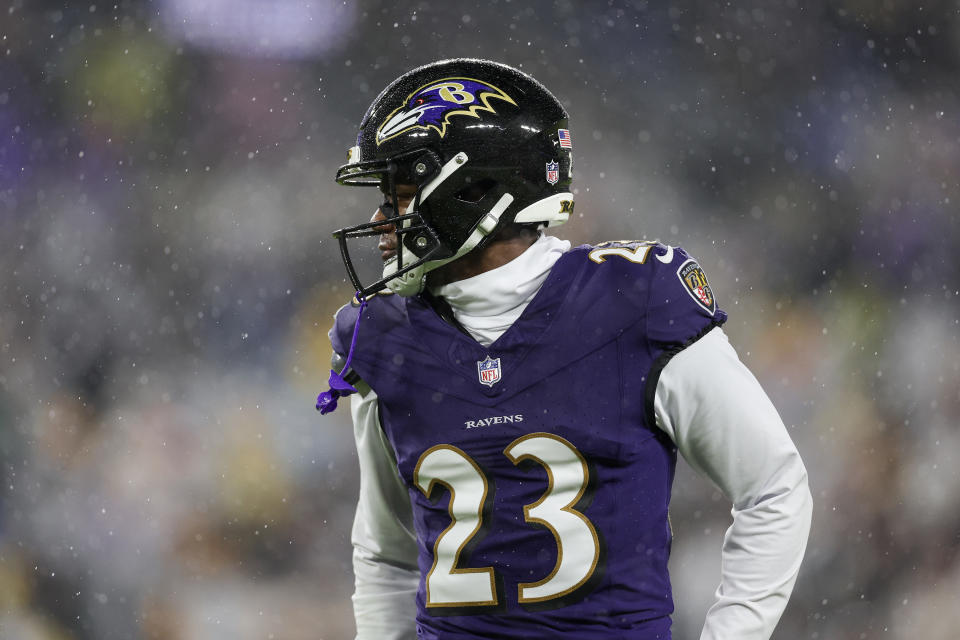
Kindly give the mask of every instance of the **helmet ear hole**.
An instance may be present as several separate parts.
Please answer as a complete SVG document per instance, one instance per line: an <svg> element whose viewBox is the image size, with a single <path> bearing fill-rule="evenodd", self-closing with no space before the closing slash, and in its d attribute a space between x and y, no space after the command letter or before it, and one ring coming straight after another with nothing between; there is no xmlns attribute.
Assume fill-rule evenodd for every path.
<svg viewBox="0 0 960 640"><path fill-rule="evenodd" d="M485 177L478 180L473 181L454 195L456 199L462 202L474 204L482 200L487 193L497 186L497 181L489 177Z"/></svg>

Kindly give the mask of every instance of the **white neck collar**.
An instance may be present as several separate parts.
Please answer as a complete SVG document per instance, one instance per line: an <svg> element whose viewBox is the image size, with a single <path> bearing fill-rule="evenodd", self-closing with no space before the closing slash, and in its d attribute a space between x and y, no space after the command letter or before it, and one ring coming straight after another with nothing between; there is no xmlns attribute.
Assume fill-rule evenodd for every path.
<svg viewBox="0 0 960 640"><path fill-rule="evenodd" d="M571 243L551 236L541 235L536 242L515 259L502 266L466 279L444 285L432 290L433 294L444 298L451 308L457 321L481 343L488 345L498 338L517 318L539 290L556 261L570 248Z"/></svg>

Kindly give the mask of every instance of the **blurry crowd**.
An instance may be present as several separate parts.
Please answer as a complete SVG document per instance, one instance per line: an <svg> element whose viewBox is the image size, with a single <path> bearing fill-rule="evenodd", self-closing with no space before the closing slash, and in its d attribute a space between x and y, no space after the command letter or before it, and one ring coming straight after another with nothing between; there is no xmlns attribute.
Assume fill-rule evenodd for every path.
<svg viewBox="0 0 960 640"><path fill-rule="evenodd" d="M4 0L0 19L0 638L15 640L345 639L353 636L349 531L358 488L349 415L343 411L321 418L312 407L329 371L331 314L352 295L330 231L370 218L377 195L332 183L365 108L390 80L413 66L444 57L480 56L520 66L552 89L571 111L577 214L558 234L577 243L619 238L656 238L697 255L730 319L726 328L736 348L774 400L807 462L815 504L812 535L796 589L775 638L954 638L960 621L960 395L960 15L954 1L599 2L492 0L488 3L301 0L123 0L99 1ZM719 553L730 505L712 486L681 466L673 497L675 638L695 638L719 578Z"/></svg>

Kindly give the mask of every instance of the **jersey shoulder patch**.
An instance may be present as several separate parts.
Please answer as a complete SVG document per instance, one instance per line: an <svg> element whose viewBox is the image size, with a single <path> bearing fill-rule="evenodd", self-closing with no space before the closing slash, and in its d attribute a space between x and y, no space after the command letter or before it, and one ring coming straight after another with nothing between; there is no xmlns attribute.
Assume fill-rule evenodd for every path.
<svg viewBox="0 0 960 640"><path fill-rule="evenodd" d="M717 311L716 300L712 289L703 270L695 259L689 257L679 265L676 272L678 277L693 300L711 315L715 315Z"/></svg>

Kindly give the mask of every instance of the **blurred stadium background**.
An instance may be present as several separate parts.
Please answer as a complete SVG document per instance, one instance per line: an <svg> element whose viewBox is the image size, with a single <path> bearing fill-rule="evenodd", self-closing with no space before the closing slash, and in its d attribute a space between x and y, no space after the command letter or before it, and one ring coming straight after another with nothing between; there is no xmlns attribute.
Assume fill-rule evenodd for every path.
<svg viewBox="0 0 960 640"><path fill-rule="evenodd" d="M445 57L480 55L522 67L550 87L572 112L578 217L557 233L577 243L617 238L658 238L699 256L730 319L726 330L778 406L808 465L816 504L806 563L776 638L956 638L960 624L960 342L958 208L960 201L960 17L953 1L600 2L245 0L2 0L0 15L0 637L13 640L216 639L336 640L353 637L349 533L358 477L347 411L322 418L313 410L315 394L326 386L330 315L351 294L329 231L369 217L378 201L370 192L339 188L331 181L367 105L386 83L412 66ZM677 639L694 638L718 579L720 547L730 505L710 485L682 467L672 508Z"/></svg>

